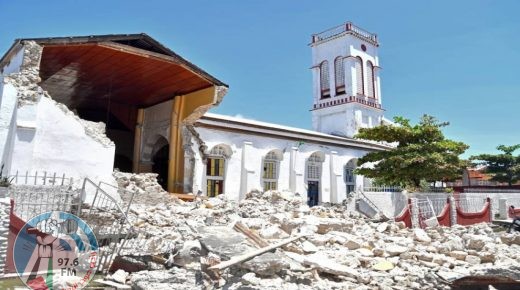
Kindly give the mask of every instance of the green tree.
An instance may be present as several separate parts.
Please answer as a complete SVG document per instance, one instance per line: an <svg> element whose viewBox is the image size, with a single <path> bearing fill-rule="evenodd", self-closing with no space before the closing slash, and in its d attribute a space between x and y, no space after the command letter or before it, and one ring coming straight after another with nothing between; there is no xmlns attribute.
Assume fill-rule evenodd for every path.
<svg viewBox="0 0 520 290"><path fill-rule="evenodd" d="M496 148L503 153L496 154L482 154L470 157L470 160L474 161L478 165L486 165L486 172L493 174L492 181L508 183L509 187L520 179L520 155L514 156L513 152L520 149L520 144L510 146L500 145Z"/></svg>
<svg viewBox="0 0 520 290"><path fill-rule="evenodd" d="M466 163L458 157L469 147L465 143L447 140L440 129L450 124L446 122L440 122L434 117L424 114L417 125L411 125L410 120L402 117L394 117L395 126L383 125L372 128L361 128L355 138L392 143L396 145L388 150L371 152L358 160L356 173L374 179L376 183L417 189L421 186L421 182L450 181L459 178Z"/></svg>

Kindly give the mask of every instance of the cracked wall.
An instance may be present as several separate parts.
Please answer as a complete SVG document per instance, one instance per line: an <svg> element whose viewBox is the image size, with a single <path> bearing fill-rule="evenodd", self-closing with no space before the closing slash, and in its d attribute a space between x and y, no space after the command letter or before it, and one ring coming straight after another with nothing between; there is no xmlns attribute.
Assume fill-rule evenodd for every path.
<svg viewBox="0 0 520 290"><path fill-rule="evenodd" d="M110 181L112 176L115 145L105 134L105 127L104 123L91 122L80 118L64 105L53 100L51 96L38 85L40 81L39 69L42 47L30 40L22 44L22 48L12 58L9 64L3 68L2 80L0 90L1 101L0 110L0 148L3 154L2 160L10 174L43 171L67 175L79 179L87 176L93 179Z"/></svg>

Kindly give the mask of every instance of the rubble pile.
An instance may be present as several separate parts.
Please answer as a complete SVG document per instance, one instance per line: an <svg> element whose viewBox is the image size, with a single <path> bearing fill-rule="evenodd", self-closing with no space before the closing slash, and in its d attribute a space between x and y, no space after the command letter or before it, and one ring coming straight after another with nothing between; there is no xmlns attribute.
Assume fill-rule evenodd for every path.
<svg viewBox="0 0 520 290"><path fill-rule="evenodd" d="M153 175L144 175L137 178L133 175L119 186L142 189L140 201L131 207L130 217L136 228L148 234L147 246L129 251L116 266L131 272L123 281L136 289L209 289L213 287L223 287L231 289L450 289L449 281L471 275L483 275L487 273L520 272L520 235L494 231L488 224L420 229L408 229L400 222L371 220L345 210L345 205L326 205L309 208L301 197L288 192L251 192L239 203L227 200L224 196L191 202L183 202L173 198L161 200L167 193L153 190L149 193L145 188L153 188ZM259 254L263 248L282 243L291 237L293 241ZM225 266L225 261L235 261Z"/></svg>
<svg viewBox="0 0 520 290"><path fill-rule="evenodd" d="M40 59L42 54L43 48L33 41L25 41L23 48L23 59L20 71L4 76L4 83L10 83L18 89L18 103L21 107L25 104L31 104L37 102L39 97L44 91L38 84L41 80L39 73L39 67Z"/></svg>

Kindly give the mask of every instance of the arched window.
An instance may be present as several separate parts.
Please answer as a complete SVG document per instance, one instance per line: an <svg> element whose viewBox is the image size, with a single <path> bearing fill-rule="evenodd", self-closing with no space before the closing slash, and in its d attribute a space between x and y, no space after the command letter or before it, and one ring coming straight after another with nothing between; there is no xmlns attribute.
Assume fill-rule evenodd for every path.
<svg viewBox="0 0 520 290"><path fill-rule="evenodd" d="M345 93L345 74L343 60L343 56L342 58L341 56L336 58L334 63L335 69L335 77L336 95L340 95Z"/></svg>
<svg viewBox="0 0 520 290"><path fill-rule="evenodd" d="M367 61L367 70L366 74L367 86L368 90L367 91L367 96L373 98L375 98L374 79L374 67L372 63L373 62Z"/></svg>
<svg viewBox="0 0 520 290"><path fill-rule="evenodd" d="M344 167L344 181L346 185L346 193L348 194L355 191L356 189L356 176L354 173L354 171L356 167L356 163L357 163L355 159L351 159Z"/></svg>
<svg viewBox="0 0 520 290"><path fill-rule="evenodd" d="M225 174L225 163L226 159L231 155L231 151L229 147L225 145L215 145L210 151L206 163L207 196L214 197L223 193Z"/></svg>
<svg viewBox="0 0 520 290"><path fill-rule="evenodd" d="M321 98L326 98L330 97L330 91L329 72L328 63L327 61L323 61L320 66L320 82L321 94Z"/></svg>
<svg viewBox="0 0 520 290"><path fill-rule="evenodd" d="M359 57L357 57L355 62L356 82L356 88L357 86L356 92L357 94L364 95L364 81L363 64L362 59Z"/></svg>
<svg viewBox="0 0 520 290"><path fill-rule="evenodd" d="M278 150L272 150L264 157L263 164L263 175L262 175L264 191L273 190L278 190L277 183L279 173L279 164L282 159L282 153Z"/></svg>

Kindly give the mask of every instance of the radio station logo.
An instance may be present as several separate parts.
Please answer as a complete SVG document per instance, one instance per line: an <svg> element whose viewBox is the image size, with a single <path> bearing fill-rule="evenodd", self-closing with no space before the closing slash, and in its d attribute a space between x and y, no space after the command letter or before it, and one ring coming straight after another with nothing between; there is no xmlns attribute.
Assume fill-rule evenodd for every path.
<svg viewBox="0 0 520 290"><path fill-rule="evenodd" d="M72 214L59 211L54 211L41 214L30 219L24 226L17 235L13 249L14 264L18 275L29 288L35 290L42 290L81 289L87 285L96 273L99 248L96 238L90 227L80 218Z"/></svg>

